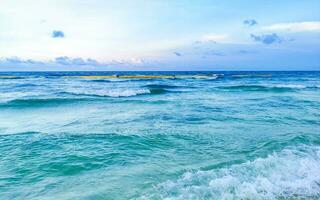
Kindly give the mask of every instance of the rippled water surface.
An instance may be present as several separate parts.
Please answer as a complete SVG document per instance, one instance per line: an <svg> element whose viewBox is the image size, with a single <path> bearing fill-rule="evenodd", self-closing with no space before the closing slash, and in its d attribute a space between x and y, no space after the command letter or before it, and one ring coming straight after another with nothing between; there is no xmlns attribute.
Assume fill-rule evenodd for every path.
<svg viewBox="0 0 320 200"><path fill-rule="evenodd" d="M110 199L296 199L320 199L320 72L122 72L20 72L0 73L0 199L77 199L81 200Z"/></svg>

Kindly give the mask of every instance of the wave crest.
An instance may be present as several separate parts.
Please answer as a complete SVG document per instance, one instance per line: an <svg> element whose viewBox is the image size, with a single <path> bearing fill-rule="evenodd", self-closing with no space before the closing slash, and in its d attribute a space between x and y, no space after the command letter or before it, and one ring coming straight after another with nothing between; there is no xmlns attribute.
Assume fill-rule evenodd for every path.
<svg viewBox="0 0 320 200"><path fill-rule="evenodd" d="M77 95L91 96L100 97L127 97L139 95L144 94L149 94L152 92L148 89L113 89L111 90L101 90L75 91L69 91L67 92L68 94Z"/></svg>

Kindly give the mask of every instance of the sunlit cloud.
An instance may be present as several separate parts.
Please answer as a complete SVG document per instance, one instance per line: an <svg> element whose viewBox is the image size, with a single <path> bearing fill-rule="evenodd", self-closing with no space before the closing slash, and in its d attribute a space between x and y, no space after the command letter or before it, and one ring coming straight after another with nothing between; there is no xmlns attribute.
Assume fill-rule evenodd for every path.
<svg viewBox="0 0 320 200"><path fill-rule="evenodd" d="M271 31L282 31L295 32L314 31L320 31L320 22L315 21L313 22L306 22L288 23L280 23L262 27L262 30Z"/></svg>

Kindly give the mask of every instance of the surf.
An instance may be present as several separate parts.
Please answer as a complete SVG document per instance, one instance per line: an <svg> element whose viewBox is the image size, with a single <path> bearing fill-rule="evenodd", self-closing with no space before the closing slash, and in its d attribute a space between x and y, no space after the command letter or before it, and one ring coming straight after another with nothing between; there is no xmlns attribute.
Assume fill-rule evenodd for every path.
<svg viewBox="0 0 320 200"><path fill-rule="evenodd" d="M206 171L185 172L178 180L170 180L160 184L155 188L157 194L147 197L147 199L157 198L166 199L234 199L284 199L299 198L316 199L320 198L320 146L312 146L303 145L296 147L288 148L278 152L273 153L264 158L260 158L241 164L234 165L224 168Z"/></svg>

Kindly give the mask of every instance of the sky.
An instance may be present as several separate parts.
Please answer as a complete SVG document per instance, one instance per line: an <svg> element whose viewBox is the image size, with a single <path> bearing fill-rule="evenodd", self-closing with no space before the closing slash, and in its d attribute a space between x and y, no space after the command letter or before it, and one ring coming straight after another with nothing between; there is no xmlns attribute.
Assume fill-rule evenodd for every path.
<svg viewBox="0 0 320 200"><path fill-rule="evenodd" d="M156 70L163 71L202 70L320 70L320 0L314 0L227 0L199 0L195 1L183 0L37 0L0 0L0 71L21 71L110 70L114 71L143 70L147 71Z"/></svg>

